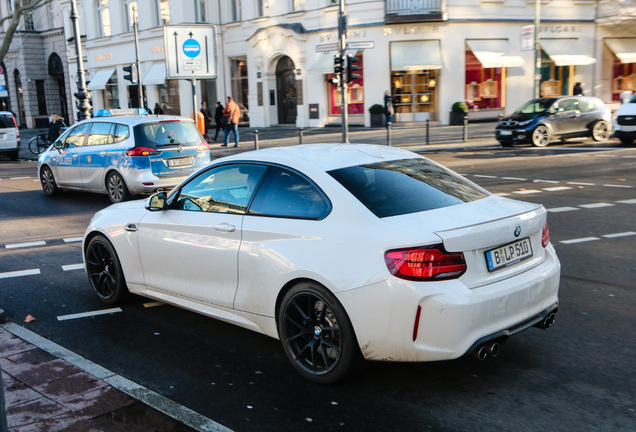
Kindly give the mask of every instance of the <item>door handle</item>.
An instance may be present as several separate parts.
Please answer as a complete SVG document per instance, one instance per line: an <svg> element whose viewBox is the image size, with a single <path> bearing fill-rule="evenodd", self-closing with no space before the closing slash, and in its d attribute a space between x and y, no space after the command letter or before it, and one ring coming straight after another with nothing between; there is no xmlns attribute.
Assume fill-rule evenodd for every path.
<svg viewBox="0 0 636 432"><path fill-rule="evenodd" d="M214 225L213 228L218 231L222 232L226 232L230 233L235 231L235 229L236 229L234 225L226 224L228 223L224 223L222 224Z"/></svg>
<svg viewBox="0 0 636 432"><path fill-rule="evenodd" d="M72 157L73 159L77 159L78 158L78 154L73 154Z"/></svg>
<svg viewBox="0 0 636 432"><path fill-rule="evenodd" d="M133 223L128 223L130 224L126 224L125 229L126 231L133 232L137 231L138 229L137 225Z"/></svg>
<svg viewBox="0 0 636 432"><path fill-rule="evenodd" d="M99 153L100 156L104 156L107 154L105 153L107 152L103 151Z"/></svg>

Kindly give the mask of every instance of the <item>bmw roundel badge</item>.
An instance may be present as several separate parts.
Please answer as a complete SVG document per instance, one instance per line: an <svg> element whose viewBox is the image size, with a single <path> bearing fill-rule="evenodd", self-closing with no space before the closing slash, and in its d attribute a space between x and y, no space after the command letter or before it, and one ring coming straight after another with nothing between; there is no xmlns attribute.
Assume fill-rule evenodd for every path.
<svg viewBox="0 0 636 432"><path fill-rule="evenodd" d="M515 237L519 237L521 233L521 228L518 224L515 228L514 233Z"/></svg>

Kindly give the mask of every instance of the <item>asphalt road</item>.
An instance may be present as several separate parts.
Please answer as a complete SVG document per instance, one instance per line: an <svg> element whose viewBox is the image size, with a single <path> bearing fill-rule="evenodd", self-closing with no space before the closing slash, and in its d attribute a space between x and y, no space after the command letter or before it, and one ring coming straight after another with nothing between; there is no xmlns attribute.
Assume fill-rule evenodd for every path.
<svg viewBox="0 0 636 432"><path fill-rule="evenodd" d="M528 147L505 149L498 147L435 152L426 156L446 165L494 193L546 205L551 237L563 266L557 324L548 331L529 329L506 342L499 357L482 362L470 358L427 364L370 363L354 378L333 386L320 386L302 379L287 362L279 341L171 306L155 306L148 299L136 298L109 314L78 318L75 314L106 309L92 295L85 273L81 269L81 237L93 213L109 205L108 197L70 191L52 199L44 196L36 179L34 162L0 162L0 306L6 311L8 319L232 429L239 431L321 430L326 431L520 431L570 430L585 431L636 431L636 375L634 369L636 313L636 241L636 148L625 148L614 142L602 144L582 142L539 149ZM9 272L32 271L24 276L5 277ZM37 319L24 324L27 314Z"/></svg>

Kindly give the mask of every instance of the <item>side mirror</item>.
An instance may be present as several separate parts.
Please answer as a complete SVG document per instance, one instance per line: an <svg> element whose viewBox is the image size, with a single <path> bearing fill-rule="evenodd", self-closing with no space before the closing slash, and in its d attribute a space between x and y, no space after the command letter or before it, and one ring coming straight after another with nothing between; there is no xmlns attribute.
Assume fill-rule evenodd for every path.
<svg viewBox="0 0 636 432"><path fill-rule="evenodd" d="M63 148L63 143L61 141L58 141L54 142L53 146L54 148L59 150Z"/></svg>
<svg viewBox="0 0 636 432"><path fill-rule="evenodd" d="M166 209L166 203L167 193L164 191L155 194L150 197L147 204L146 204L145 208L150 211L162 211Z"/></svg>

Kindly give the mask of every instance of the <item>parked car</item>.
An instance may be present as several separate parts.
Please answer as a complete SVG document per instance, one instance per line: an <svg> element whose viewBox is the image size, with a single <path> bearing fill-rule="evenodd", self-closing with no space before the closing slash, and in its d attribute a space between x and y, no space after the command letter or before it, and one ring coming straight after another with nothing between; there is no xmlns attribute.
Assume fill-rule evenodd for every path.
<svg viewBox="0 0 636 432"><path fill-rule="evenodd" d="M549 240L546 209L540 205L521 202L494 195L452 171L418 154L390 147L358 144L316 144L255 151L218 159L170 191L153 194L149 199L113 205L95 214L87 228L83 244L84 262L92 290L105 305L120 302L128 291L182 307L280 339L287 356L295 369L307 379L322 383L335 383L366 360L421 362L454 359L473 352L481 359L498 354L500 344L512 335L533 326L549 328L557 311L560 263Z"/></svg>
<svg viewBox="0 0 636 432"><path fill-rule="evenodd" d="M19 155L20 147L20 134L14 115L8 111L0 111L0 154L7 154L11 160L17 160Z"/></svg>
<svg viewBox="0 0 636 432"><path fill-rule="evenodd" d="M51 147L38 157L38 175L45 193L53 196L60 189L75 189L107 194L113 203L128 200L133 195L153 193L157 191L171 189L192 173L210 162L209 147L191 119L175 116L117 115L121 113L127 114L130 110L107 110L98 117L82 121L67 130L55 141Z"/></svg>
<svg viewBox="0 0 636 432"><path fill-rule="evenodd" d="M562 96L564 97L541 98L529 101L511 115L501 119L496 129L496 139L504 146L510 146L516 143L530 143L539 147L547 146L552 140L580 137L591 137L596 141L603 141L608 139L611 133L611 110L599 99L593 97L575 96Z"/></svg>
<svg viewBox="0 0 636 432"><path fill-rule="evenodd" d="M628 101L620 106L615 112L613 118L613 124L614 136L618 138L623 144L631 145L636 138L636 95L633 95Z"/></svg>

